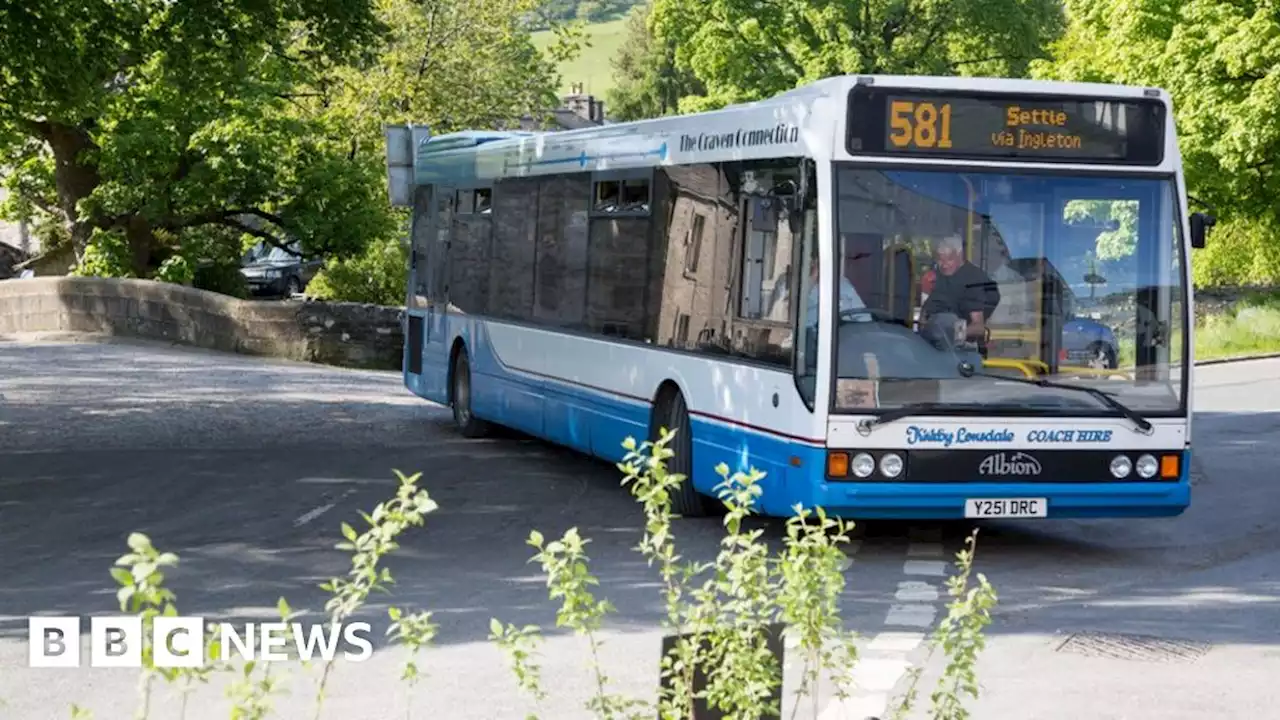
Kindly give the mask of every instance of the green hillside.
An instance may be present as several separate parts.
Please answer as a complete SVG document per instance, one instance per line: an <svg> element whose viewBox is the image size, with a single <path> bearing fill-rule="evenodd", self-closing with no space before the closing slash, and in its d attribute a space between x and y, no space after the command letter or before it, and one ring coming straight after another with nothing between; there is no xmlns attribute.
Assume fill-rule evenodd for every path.
<svg viewBox="0 0 1280 720"><path fill-rule="evenodd" d="M625 34L626 18L617 19L588 25L586 29L590 46L583 49L577 58L561 65L562 93L568 93L574 84L582 84L584 92L602 98L613 85L613 73L611 61L623 41ZM542 31L533 34L535 44L541 49L549 45L554 36L550 31Z"/></svg>

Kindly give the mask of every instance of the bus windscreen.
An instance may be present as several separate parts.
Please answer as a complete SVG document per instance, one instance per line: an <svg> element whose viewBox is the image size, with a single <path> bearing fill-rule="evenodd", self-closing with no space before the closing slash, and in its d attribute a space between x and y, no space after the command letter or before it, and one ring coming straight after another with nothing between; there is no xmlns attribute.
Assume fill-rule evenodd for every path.
<svg viewBox="0 0 1280 720"><path fill-rule="evenodd" d="M847 149L851 155L903 156L960 159L995 159L1112 164L1157 165L1164 159L1165 105L1157 100L1145 100L1054 96L940 92L858 87L851 92L848 109Z"/></svg>

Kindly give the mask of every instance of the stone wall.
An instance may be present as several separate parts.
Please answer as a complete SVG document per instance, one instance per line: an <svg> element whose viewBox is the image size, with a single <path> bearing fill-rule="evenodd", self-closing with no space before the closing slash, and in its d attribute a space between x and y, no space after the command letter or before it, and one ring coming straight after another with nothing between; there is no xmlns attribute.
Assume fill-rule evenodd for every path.
<svg viewBox="0 0 1280 720"><path fill-rule="evenodd" d="M403 349L402 309L353 303L249 301L186 287L148 280L65 277L38 277L33 279L0 281L0 335L48 332L90 333L177 342L208 349L372 369L400 370Z"/></svg>
<svg viewBox="0 0 1280 720"><path fill-rule="evenodd" d="M1232 287L1198 288L1194 289L1194 300L1197 319L1201 320L1212 315L1221 315L1231 311L1240 300L1256 295L1268 295L1275 296L1280 295L1280 286L1259 286L1255 287Z"/></svg>

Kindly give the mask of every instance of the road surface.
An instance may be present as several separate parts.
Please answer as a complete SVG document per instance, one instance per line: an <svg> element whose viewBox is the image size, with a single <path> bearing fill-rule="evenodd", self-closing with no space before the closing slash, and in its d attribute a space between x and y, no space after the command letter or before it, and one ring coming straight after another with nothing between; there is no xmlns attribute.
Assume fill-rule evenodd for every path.
<svg viewBox="0 0 1280 720"><path fill-rule="evenodd" d="M648 699L657 674L662 608L655 574L631 548L639 537L640 513L611 466L515 436L466 442L450 431L447 411L409 396L396 374L345 370L144 344L0 343L0 665L0 718L66 718L72 702L91 708L96 718L132 717L137 676L131 670L27 668L26 616L111 614L117 609L108 568L136 529L183 559L168 578L182 613L216 619L270 621L281 594L296 608L321 611L325 597L316 585L348 569L337 527L395 492L393 469L417 473L440 507L392 558L393 596L375 596L366 616L380 635L388 602L434 611L441 632L420 663L428 677L408 701L398 678L401 654L381 647L369 662L337 664L324 717L403 717L408 702L415 718L521 718L531 709L487 635L490 618L541 625L549 635L540 660L555 692L538 710L542 718L590 718L581 705L591 692L584 642L555 629L555 610L523 540L533 528L551 537L574 525L589 539L592 567L617 611L608 628L603 663L616 690ZM983 696L968 703L977 718L1138 718L1265 717L1280 698L1270 677L1280 671L1277 512L1280 494L1270 476L1280 397L1280 362L1265 361L1197 369L1197 482L1192 509L1179 519L991 524L982 528L977 564L999 591L1000 604L978 667ZM923 664L923 711L940 663L926 660L917 640L944 611L943 564L952 558L967 525L868 524L855 548L844 605L846 622L863 636L858 699L842 713L821 698L829 717L865 718L902 689L908 664ZM681 521L675 529L685 555L710 557L720 532L714 521ZM276 698L274 718L311 718L314 672ZM186 718L228 717L224 685L217 681L193 695ZM172 691L162 687L152 704L174 718Z"/></svg>

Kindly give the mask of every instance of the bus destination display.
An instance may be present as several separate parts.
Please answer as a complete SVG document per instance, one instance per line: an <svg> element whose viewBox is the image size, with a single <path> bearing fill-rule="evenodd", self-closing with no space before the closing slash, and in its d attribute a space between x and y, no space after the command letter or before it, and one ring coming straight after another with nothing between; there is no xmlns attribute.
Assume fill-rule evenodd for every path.
<svg viewBox="0 0 1280 720"><path fill-rule="evenodd" d="M1068 98L966 96L863 90L863 97L851 97L849 147L850 154L924 155L963 158L994 158L1119 163L1158 164L1163 153L1163 106L1158 103Z"/></svg>

